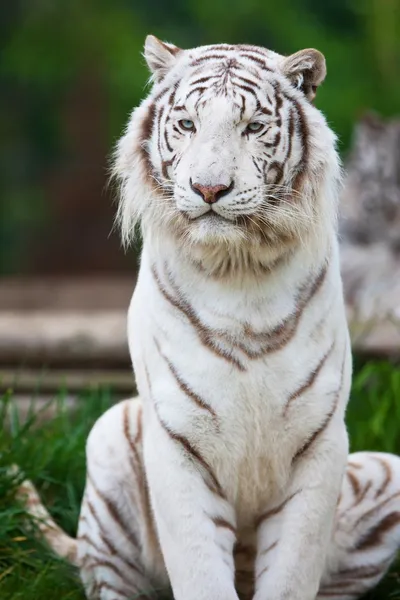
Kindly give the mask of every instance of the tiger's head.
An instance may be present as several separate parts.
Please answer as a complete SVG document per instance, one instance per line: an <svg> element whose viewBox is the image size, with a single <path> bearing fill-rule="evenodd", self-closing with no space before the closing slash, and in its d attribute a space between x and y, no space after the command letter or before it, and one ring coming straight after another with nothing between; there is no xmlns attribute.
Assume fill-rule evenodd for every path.
<svg viewBox="0 0 400 600"><path fill-rule="evenodd" d="M199 251L243 249L271 257L315 234L323 237L335 224L337 188L341 170L335 148L335 137L321 113L312 104L317 88L326 75L325 59L318 50L308 49L286 57L257 46L220 44L184 50L149 35L146 40L144 56L152 73L152 88L149 96L132 114L125 133L117 146L114 171L121 184L121 197L118 214L124 240L130 240L137 222L141 222L144 235L151 230L153 234L170 235L180 243Z"/></svg>

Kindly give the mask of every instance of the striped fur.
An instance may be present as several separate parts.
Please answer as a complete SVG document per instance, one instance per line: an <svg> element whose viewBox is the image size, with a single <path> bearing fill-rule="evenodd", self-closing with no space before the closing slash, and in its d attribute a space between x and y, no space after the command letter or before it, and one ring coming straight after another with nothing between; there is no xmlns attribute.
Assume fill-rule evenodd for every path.
<svg viewBox="0 0 400 600"><path fill-rule="evenodd" d="M168 590L168 576L157 537L144 473L142 427L142 402L138 399L120 402L99 419L89 437L87 451L89 475L85 491L76 539L69 538L54 522L41 503L38 495L31 483L26 482L21 486L20 495L38 521L41 531L56 552L79 567L88 598L92 600L125 600L156 597ZM334 525L317 599L352 600L375 586L387 571L395 556L400 543L400 459L391 455L368 452L350 455L342 483L340 499L336 509ZM216 540L226 568L234 570L236 587L242 599L253 598L255 589L273 566L274 557L282 541L284 515L296 495L292 494L276 505L271 507L245 528L238 529L234 521L212 512L207 516L215 529ZM257 550L257 533L261 527L269 530L262 546Z"/></svg>
<svg viewBox="0 0 400 600"><path fill-rule="evenodd" d="M397 458L378 455L355 456L346 470L348 443L344 419L351 378L351 358L339 269L335 219L339 168L334 135L311 101L326 72L322 54L307 49L287 58L255 46L214 45L185 51L150 37L144 51L155 81L149 96L134 112L116 151L115 172L121 184L120 221L125 241L132 236L135 224L140 221L144 242L139 276L127 318L129 342L140 398L115 407L97 423L88 441L88 478L75 548L88 598L95 600L125 599L171 585L175 600L237 600L238 596L258 600L311 600L328 595L347 598L378 580L392 560L399 540L398 518L399 466Z"/></svg>

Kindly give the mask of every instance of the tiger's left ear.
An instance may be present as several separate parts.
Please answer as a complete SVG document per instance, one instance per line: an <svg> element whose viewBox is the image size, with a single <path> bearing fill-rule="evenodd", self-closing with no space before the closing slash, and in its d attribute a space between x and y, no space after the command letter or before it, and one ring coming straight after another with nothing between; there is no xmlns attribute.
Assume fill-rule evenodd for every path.
<svg viewBox="0 0 400 600"><path fill-rule="evenodd" d="M181 51L181 49L169 43L163 42L154 36L149 34L145 39L144 55L146 62L156 81L161 81L176 62L177 56Z"/></svg>
<svg viewBox="0 0 400 600"><path fill-rule="evenodd" d="M297 52L290 56L283 59L280 65L281 71L292 83L295 87L301 90L311 102L315 97L318 86L322 83L326 75L326 63L325 58L322 53L315 49L306 49Z"/></svg>

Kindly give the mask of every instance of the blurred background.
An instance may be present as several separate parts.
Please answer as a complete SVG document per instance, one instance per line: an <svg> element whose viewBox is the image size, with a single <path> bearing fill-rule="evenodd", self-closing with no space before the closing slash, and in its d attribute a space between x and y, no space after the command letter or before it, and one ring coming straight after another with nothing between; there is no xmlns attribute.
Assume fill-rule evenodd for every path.
<svg viewBox="0 0 400 600"><path fill-rule="evenodd" d="M0 171L0 387L29 391L43 366L61 370L44 387L50 391L57 389L62 373L69 373L67 384L78 389L87 382L86 375L73 380L70 369L101 369L103 380L113 379L103 373L105 368L129 368L125 331L125 313L135 281L138 247L124 254L113 226L115 208L112 191L107 187L110 155L133 107L146 95L148 74L142 54L145 36L150 32L183 48L218 42L259 44L287 55L305 47L316 47L327 56L328 78L318 92L317 103L338 135L341 152L345 160L352 143L354 126L365 112L373 110L384 119L396 117L400 106L400 0L120 0L15 0L1 5L0 120L1 132ZM400 190L400 166L393 176ZM364 146L380 146L373 136ZM130 390L131 375L123 384ZM371 131L380 133L374 124Z"/></svg>
<svg viewBox="0 0 400 600"><path fill-rule="evenodd" d="M132 110L146 94L148 75L141 52L148 32L184 48L218 42L258 44L287 55L303 48L315 47L327 56L328 76L315 101L339 136L339 146L347 171L342 203L348 217L341 229L342 270L355 364L352 392L347 417L352 450L376 449L400 454L400 76L400 0L8 0L0 3L0 528L0 597L5 600L84 599L79 583L65 564L54 559L21 524L20 510L11 503L9 464L17 464L37 484L56 521L74 534L84 482L86 437L95 420L117 399L135 392L126 338L126 313L136 278L138 246L124 254L113 226L115 203L107 184L111 152ZM386 581L369 600L400 599L400 564Z"/></svg>
<svg viewBox="0 0 400 600"><path fill-rule="evenodd" d="M0 24L1 55L0 74L1 175L0 180L0 274L4 276L59 276L133 273L136 264L134 253L125 256L112 229L114 210L111 192L106 188L110 154L131 110L146 93L147 73L141 53L145 36L150 32L183 48L217 42L260 44L286 55L306 47L316 47L327 56L328 77L318 94L318 104L339 136L342 153L347 151L354 123L365 110L372 109L385 116L397 114L400 103L400 4L397 0L182 0L17 0L2 4Z"/></svg>

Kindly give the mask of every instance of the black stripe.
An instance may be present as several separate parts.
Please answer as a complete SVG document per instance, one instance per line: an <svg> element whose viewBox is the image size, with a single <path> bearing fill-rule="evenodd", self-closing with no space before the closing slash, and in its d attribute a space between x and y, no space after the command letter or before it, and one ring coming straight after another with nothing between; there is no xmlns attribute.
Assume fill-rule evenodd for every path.
<svg viewBox="0 0 400 600"><path fill-rule="evenodd" d="M203 94L206 89L205 87L197 87L193 89L187 94L186 101L190 98L193 94L198 92L200 96Z"/></svg>
<svg viewBox="0 0 400 600"><path fill-rule="evenodd" d="M156 107L153 102L149 107L148 112L142 123L141 132L140 132L138 149L143 162L144 162L145 168L149 178L149 180L154 186L154 181L152 176L153 168L147 148L147 143L152 136L154 127L154 123L156 111Z"/></svg>
<svg viewBox="0 0 400 600"><path fill-rule="evenodd" d="M274 70L269 67L268 67L265 61L257 56L254 56L247 51L243 52L239 55L243 58L245 58L254 62L262 67L262 69L271 72Z"/></svg>
<svg viewBox="0 0 400 600"><path fill-rule="evenodd" d="M303 394L312 387L316 380L319 374L326 362L328 358L331 354L334 348L334 343L333 341L329 348L324 354L316 366L311 371L309 375L302 385L293 392L289 397L286 405L284 411L285 416L291 403Z"/></svg>
<svg viewBox="0 0 400 600"><path fill-rule="evenodd" d="M178 373L175 367L162 351L159 343L156 338L153 338L157 349L160 355L167 365L171 374L172 374L178 386L184 393L187 396L195 402L197 406L209 412L213 418L217 420L217 415L215 411L203 398L193 391L190 387L182 378Z"/></svg>
<svg viewBox="0 0 400 600"><path fill-rule="evenodd" d="M149 373L146 366L145 372L149 391L154 409L161 426L170 437L174 441L181 445L188 456L196 461L205 471L211 481L211 485L207 487L212 491L218 494L221 498L225 499L225 494L211 467L196 448L194 448L188 439L184 436L175 432L164 422L159 413L157 403L152 395L152 387Z"/></svg>
<svg viewBox="0 0 400 600"><path fill-rule="evenodd" d="M330 410L326 416L323 422L320 426L306 441L301 448L297 451L292 460L294 462L304 455L310 448L313 444L328 427L335 413L337 408L344 383L344 376L346 363L347 349L347 343L346 345L342 365L341 371L341 375L339 387L335 393L335 396L333 404Z"/></svg>
<svg viewBox="0 0 400 600"><path fill-rule="evenodd" d="M169 303L183 314L184 314L197 333L199 338L204 345L218 356L224 359L237 367L241 372L246 370L243 364L230 353L222 349L214 342L213 337L216 333L201 322L194 310L180 294L176 299L170 294L162 283L158 274L154 266L152 268L153 276L160 292ZM169 277L170 284L173 288L173 283ZM175 293L179 294L179 290L175 289Z"/></svg>
<svg viewBox="0 0 400 600"><path fill-rule="evenodd" d="M260 85L255 81L251 80L236 73L235 72L234 78L237 79L250 86L254 86L255 88L260 89Z"/></svg>
<svg viewBox="0 0 400 600"><path fill-rule="evenodd" d="M165 110L163 106L161 106L158 111L157 114L157 119L158 145L158 150L160 155L162 155L161 138L161 124L163 115Z"/></svg>
<svg viewBox="0 0 400 600"><path fill-rule="evenodd" d="M88 472L87 477L88 481L92 487L95 492L97 496L103 503L106 508L112 519L120 528L123 532L125 536L133 546L138 547L139 545L138 540L135 534L132 530L130 526L125 520L118 507L115 502L99 489L92 478Z"/></svg>
<svg viewBox="0 0 400 600"><path fill-rule="evenodd" d="M117 549L113 542L109 539L108 534L104 529L104 527L96 510L92 502L87 499L87 505L91 514L93 518L97 524L99 530L98 534L101 540L108 550L111 555L116 556L129 567L133 570L137 572L141 575L143 575L142 570L134 563L129 559L122 555L121 548Z"/></svg>
<svg viewBox="0 0 400 600"><path fill-rule="evenodd" d="M255 525L257 529L262 523L263 523L267 520L276 515L280 513L295 496L303 490L299 490L293 493L280 504L272 509L269 510L263 513L255 520Z"/></svg>

